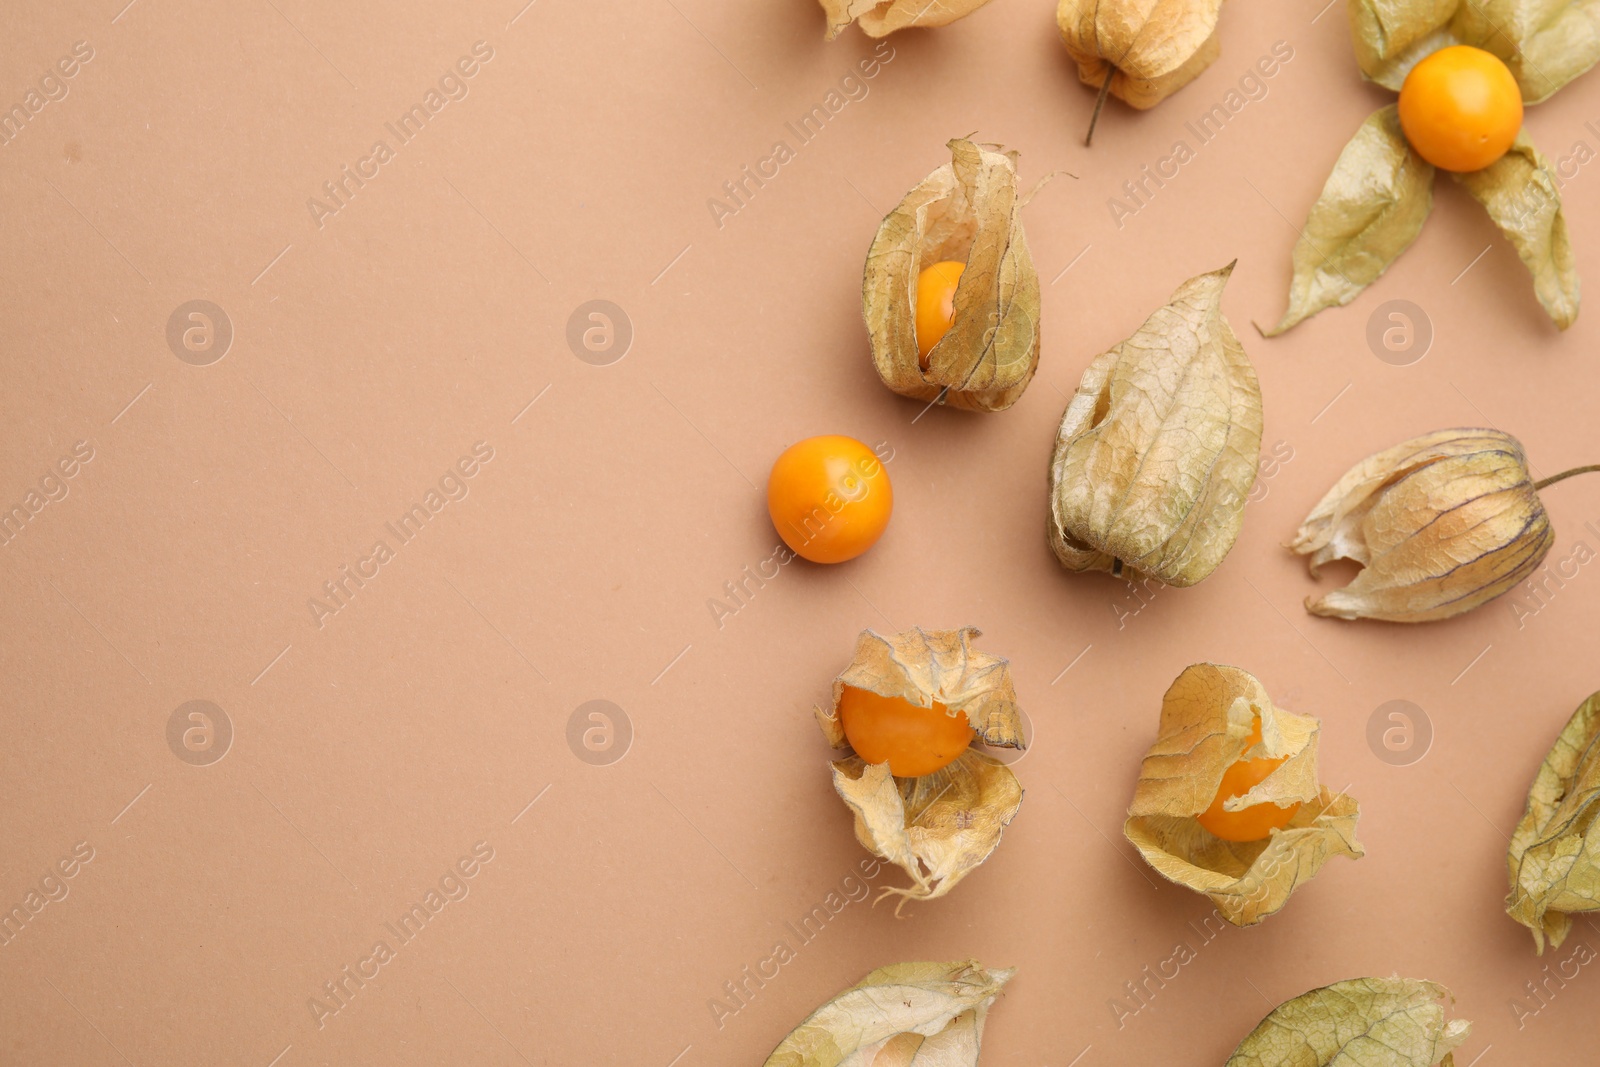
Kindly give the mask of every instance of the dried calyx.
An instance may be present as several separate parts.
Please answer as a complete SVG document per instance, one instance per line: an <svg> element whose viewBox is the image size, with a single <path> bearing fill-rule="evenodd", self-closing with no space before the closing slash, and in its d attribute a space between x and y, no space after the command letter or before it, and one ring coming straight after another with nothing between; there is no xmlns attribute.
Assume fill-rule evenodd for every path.
<svg viewBox="0 0 1600 1067"><path fill-rule="evenodd" d="M1573 914L1600 910L1600 788L1600 693L1595 693L1582 703L1561 732L1540 767L1529 791L1525 813L1513 834L1507 856L1511 889L1505 904L1508 914L1531 931L1539 955L1547 943L1558 948L1571 930Z"/></svg>
<svg viewBox="0 0 1600 1067"><path fill-rule="evenodd" d="M1151 576L1169 585L1190 586L1210 575L1230 551L1242 527L1245 501L1257 474L1262 428L1261 392L1254 369L1219 306L1233 264L1191 279L1131 337L1095 359L1086 370L1060 424L1050 467L1050 545L1063 565L1072 571L1107 571L1134 581Z"/></svg>
<svg viewBox="0 0 1600 1067"><path fill-rule="evenodd" d="M991 969L969 960L947 963L900 963L876 969L820 1007L778 1045L763 1067L969 1067L977 1066L987 1011L1017 969Z"/></svg>
<svg viewBox="0 0 1600 1067"><path fill-rule="evenodd" d="M1036 371L1039 355L1039 283L1019 215L1028 198L1019 192L1015 153L957 138L947 143L953 158L914 187L881 223L868 254L863 274L862 299L874 366L890 390L916 400L978 411L1000 411L1016 403ZM960 265L947 331L925 352L919 349L917 323L919 281L925 269L943 264Z"/></svg>
<svg viewBox="0 0 1600 1067"><path fill-rule="evenodd" d="M1056 20L1065 46L1078 67L1080 81L1098 92L1084 144L1089 145L1107 96L1112 94L1136 109L1150 108L1197 77L1221 53L1216 29L1222 0L1059 0Z"/></svg>
<svg viewBox="0 0 1600 1067"><path fill-rule="evenodd" d="M1508 434L1492 429L1447 429L1420 436L1366 458L1346 473L1311 511L1288 548L1307 557L1313 578L1327 562L1344 559L1362 564L1362 571L1345 587L1306 601L1310 613L1346 619L1367 618L1410 623L1448 618L1473 609L1514 588L1536 570L1554 543L1554 534L1538 491L1574 475L1600 470L1600 465L1578 467L1535 482L1521 443Z"/></svg>
<svg viewBox="0 0 1600 1067"><path fill-rule="evenodd" d="M1471 1025L1467 1020L1446 1018L1448 1004L1454 999L1448 989L1432 981L1394 977L1352 979L1309 991L1278 1006L1240 1044L1224 1067L1335 1067L1348 1064L1363 1067L1452 1067L1453 1053L1470 1035Z"/></svg>
<svg viewBox="0 0 1600 1067"><path fill-rule="evenodd" d="M966 629L925 631L919 628L886 637L869 630L860 635L852 662L834 681L831 707L815 709L816 718L829 745L849 753L832 763L834 788L853 813L856 837L866 849L903 869L913 882L908 887L887 887L883 893L907 899L931 899L944 895L993 852L1022 801L1023 789L1008 765L984 751L982 745L1023 749L1021 718L1007 661L971 647L978 630ZM896 777L889 756L871 763L851 745L850 703L856 694L866 694L869 700L904 715L959 716L967 729L967 740L948 761L928 773ZM942 725L929 736L936 739L944 733Z"/></svg>
<svg viewBox="0 0 1600 1067"><path fill-rule="evenodd" d="M1320 722L1275 706L1259 681L1241 668L1199 663L1186 669L1164 695L1158 736L1144 757L1124 833L1148 863L1165 878L1208 896L1222 917L1237 926L1254 925L1285 906L1296 887L1309 880L1332 855L1359 857L1364 853L1354 836L1360 807L1345 792L1334 793L1319 783L1317 761Z"/></svg>

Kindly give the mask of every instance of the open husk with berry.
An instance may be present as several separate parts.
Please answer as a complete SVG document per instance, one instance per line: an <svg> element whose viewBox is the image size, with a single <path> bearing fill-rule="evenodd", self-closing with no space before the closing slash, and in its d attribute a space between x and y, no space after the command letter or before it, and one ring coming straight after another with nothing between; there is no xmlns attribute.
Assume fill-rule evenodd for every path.
<svg viewBox="0 0 1600 1067"><path fill-rule="evenodd" d="M890 390L913 399L976 411L999 411L1014 405L1035 373L1039 357L1040 285L1019 216L1029 197L1018 192L1017 154L957 137L947 143L953 159L930 173L883 219L868 253L863 276L862 299L874 366ZM934 313L940 332L933 344L925 326L919 347L919 323L927 309L918 305L926 297L924 271L943 268L952 271L940 298L949 305L945 315Z"/></svg>
<svg viewBox="0 0 1600 1067"><path fill-rule="evenodd" d="M903 869L912 881L907 887L888 887L884 894L922 901L943 896L993 852L1022 801L1023 790L1010 768L982 747L1025 748L1021 718L1007 660L972 648L978 629L969 627L953 630L910 630L889 636L863 630L850 665L834 680L831 706L814 710L827 743L848 753L832 763L834 788L853 813L856 837L867 850Z"/></svg>
<svg viewBox="0 0 1600 1067"><path fill-rule="evenodd" d="M1237 926L1253 925L1282 908L1298 885L1314 876L1326 860L1338 854L1358 859L1364 852L1354 836L1359 810L1355 800L1319 784L1317 761L1319 721L1278 708L1257 679L1239 668L1199 663L1184 670L1164 696L1159 735L1144 758L1124 833L1148 863L1167 879L1206 895L1225 919Z"/></svg>

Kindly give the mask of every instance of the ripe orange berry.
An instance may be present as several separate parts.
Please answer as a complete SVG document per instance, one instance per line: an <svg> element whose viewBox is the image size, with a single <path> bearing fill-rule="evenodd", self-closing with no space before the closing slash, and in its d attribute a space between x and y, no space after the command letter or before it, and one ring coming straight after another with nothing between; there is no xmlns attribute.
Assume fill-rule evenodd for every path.
<svg viewBox="0 0 1600 1067"><path fill-rule="evenodd" d="M1407 140L1425 160L1445 170L1468 173L1488 166L1503 156L1514 142L1523 120L1523 104L1520 89L1505 63L1492 53L1471 46L1459 45L1439 49L1418 62L1404 80L1399 97L1399 119Z"/></svg>
<svg viewBox="0 0 1600 1067"><path fill-rule="evenodd" d="M869 549L886 529L893 507L893 492L886 469L867 445L844 435L823 435L802 440L781 454L771 469L767 490L768 512L780 536L795 553L816 563L834 563L852 559Z"/></svg>
<svg viewBox="0 0 1600 1067"><path fill-rule="evenodd" d="M1249 842L1268 838L1273 829L1283 829L1294 817L1302 806L1298 802L1283 808L1270 802L1256 804L1237 811L1227 811L1222 807L1226 800L1247 793L1285 762L1287 757L1261 757L1236 761L1225 772L1216 796L1206 811L1196 817L1201 826L1217 837L1232 842ZM1261 725L1258 715L1245 750L1261 741Z"/></svg>
<svg viewBox="0 0 1600 1067"><path fill-rule="evenodd" d="M846 686L837 709L847 739L856 753L869 763L888 763L892 774L901 778L929 774L949 764L969 747L973 734L966 712L951 713L944 704L936 701L928 708L919 707L902 698L881 696L870 691Z"/></svg>
<svg viewBox="0 0 1600 1067"><path fill-rule="evenodd" d="M953 324L955 292L965 264L957 261L940 261L920 271L917 282L915 325L920 365L925 372L929 366L929 354Z"/></svg>

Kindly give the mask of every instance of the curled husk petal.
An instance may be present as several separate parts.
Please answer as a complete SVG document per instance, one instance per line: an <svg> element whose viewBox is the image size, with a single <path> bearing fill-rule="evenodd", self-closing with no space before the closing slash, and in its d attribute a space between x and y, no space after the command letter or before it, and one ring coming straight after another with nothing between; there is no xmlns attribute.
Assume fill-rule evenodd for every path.
<svg viewBox="0 0 1600 1067"><path fill-rule="evenodd" d="M944 895L991 854L1021 804L1023 791L1011 769L973 746L948 765L928 776L894 778L887 763L869 764L853 753L832 763L834 787L853 813L856 837L866 849L906 871L913 884L885 890L904 899L932 899ZM927 631L917 628L889 636L863 630L852 662L834 681L831 707L814 712L827 742L836 749L849 747L837 710L847 686L927 707L938 701L953 714L964 714L984 744L1020 749L1026 745L1008 661L970 647L979 630L968 628Z"/></svg>
<svg viewBox="0 0 1600 1067"><path fill-rule="evenodd" d="M1386 270L1414 242L1431 210L1434 168L1415 152L1400 129L1397 106L1391 104L1370 115L1341 153L1295 244L1289 302L1282 320L1266 334L1275 337L1324 308L1345 305Z"/></svg>
<svg viewBox="0 0 1600 1067"><path fill-rule="evenodd" d="M976 1067L987 1011L1017 969L989 969L972 960L945 963L900 963L876 969L820 1007L778 1045L763 1067L909 1067Z"/></svg>
<svg viewBox="0 0 1600 1067"><path fill-rule="evenodd" d="M1313 578L1324 563L1347 558L1364 566L1350 585L1306 602L1310 613L1347 619L1370 618L1398 622L1421 622L1446 618L1466 612L1514 588L1537 568L1555 540L1547 515L1534 487L1521 444L1508 434L1492 429L1447 429L1420 436L1362 460L1339 480L1305 520L1288 548L1307 557Z"/></svg>
<svg viewBox="0 0 1600 1067"><path fill-rule="evenodd" d="M1059 0L1057 20L1063 42L1078 67L1080 82L1098 90L1110 76L1109 93L1138 109L1150 108L1197 77L1220 53L1217 26L1222 0Z"/></svg>
<svg viewBox="0 0 1600 1067"><path fill-rule="evenodd" d="M1453 175L1485 207L1493 221L1509 239L1533 277L1537 298L1558 327L1565 330L1576 320L1579 308L1579 282L1561 203L1558 180L1547 160L1528 140L1525 132L1520 132L1512 148L1496 162L1478 171Z"/></svg>
<svg viewBox="0 0 1600 1067"><path fill-rule="evenodd" d="M1468 1038L1472 1024L1463 1019L1446 1020L1447 1005L1454 999L1448 989L1432 981L1394 977L1351 979L1309 991L1276 1007L1240 1044L1224 1067L1329 1067L1348 1064L1363 1067L1452 1067L1454 1050Z"/></svg>
<svg viewBox="0 0 1600 1067"><path fill-rule="evenodd" d="M1072 571L1109 571L1135 581L1149 576L1170 585L1191 586L1208 576L1229 552L1242 526L1244 503L1257 472L1262 428L1261 394L1255 371L1219 306L1233 264L1188 280L1134 335L1091 362L1063 416L1051 460L1049 541L1060 562Z"/></svg>
<svg viewBox="0 0 1600 1067"><path fill-rule="evenodd" d="M1360 809L1353 799L1320 786L1317 776L1318 720L1276 707L1257 679L1239 668L1200 663L1185 669L1164 696L1159 734L1144 758L1124 834L1163 877L1208 896L1222 917L1237 926L1253 925L1282 908L1296 887L1336 854L1359 858L1364 852L1354 836ZM1213 836L1196 819L1217 796L1225 771L1241 758L1284 758L1284 762L1251 791L1224 804L1233 811L1260 803L1301 804L1288 826L1257 842L1229 842ZM1259 715L1262 740L1251 745L1252 727Z"/></svg>
<svg viewBox="0 0 1600 1067"><path fill-rule="evenodd" d="M1459 41L1492 52L1505 62L1520 86L1525 103L1539 103L1600 61L1600 3L1595 0L1463 0L1457 10L1452 29Z"/></svg>
<svg viewBox="0 0 1600 1067"><path fill-rule="evenodd" d="M875 0L819 0L827 21L826 39L833 40L854 20L869 37L881 38L897 30L913 27L936 27L946 25L968 15L985 5L988 0Z"/></svg>
<svg viewBox="0 0 1600 1067"><path fill-rule="evenodd" d="M1451 45L1469 45L1491 52L1504 61L1518 84L1525 103L1537 104L1600 61L1600 0L1349 0L1348 11L1357 59L1365 77L1398 92L1411 68L1429 53Z"/></svg>
<svg viewBox="0 0 1600 1067"><path fill-rule="evenodd" d="M1525 813L1512 836L1508 860L1511 889L1505 905L1509 915L1532 932L1538 954L1542 954L1547 939L1552 948L1560 946L1571 928L1571 914L1600 910L1600 824L1595 821L1600 802L1600 692L1590 696L1571 717L1538 770L1528 796Z"/></svg>
<svg viewBox="0 0 1600 1067"><path fill-rule="evenodd" d="M1353 45L1360 68L1366 78L1398 92L1407 74L1418 61L1439 48L1461 43L1452 32L1451 23L1461 0L1349 0L1347 7Z"/></svg>
<svg viewBox="0 0 1600 1067"><path fill-rule="evenodd" d="M998 411L1015 404L1036 371L1039 355L1039 283L1019 216L1026 198L1018 193L1016 155L959 138L947 142L953 158L913 188L881 223L866 260L862 286L863 312L869 332L873 363L884 383L899 395L969 410ZM921 367L915 328L916 285L920 270L946 259L966 264L956 289L952 327L928 354L928 369Z"/></svg>

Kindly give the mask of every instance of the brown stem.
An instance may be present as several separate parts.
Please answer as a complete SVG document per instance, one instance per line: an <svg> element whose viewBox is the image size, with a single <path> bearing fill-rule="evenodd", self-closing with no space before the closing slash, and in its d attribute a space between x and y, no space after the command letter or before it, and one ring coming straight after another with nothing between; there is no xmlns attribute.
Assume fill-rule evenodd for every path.
<svg viewBox="0 0 1600 1067"><path fill-rule="evenodd" d="M1600 472L1600 464L1592 464L1571 469L1541 480L1534 484L1534 490L1541 490L1548 486L1573 476L1585 473Z"/></svg>
<svg viewBox="0 0 1600 1067"><path fill-rule="evenodd" d="M1086 147L1090 146L1094 130L1103 107L1109 94L1112 79L1116 72L1116 68L1108 65L1106 75L1099 89L1087 133L1084 141Z"/></svg>

